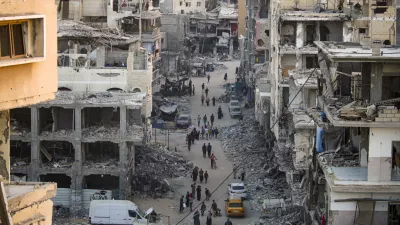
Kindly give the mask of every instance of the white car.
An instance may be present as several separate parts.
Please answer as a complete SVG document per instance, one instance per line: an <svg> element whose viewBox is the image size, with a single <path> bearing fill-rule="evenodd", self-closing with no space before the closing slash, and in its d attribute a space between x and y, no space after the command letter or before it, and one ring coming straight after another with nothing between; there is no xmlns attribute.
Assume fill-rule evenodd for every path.
<svg viewBox="0 0 400 225"><path fill-rule="evenodd" d="M247 190L244 184L242 183L232 183L228 184L228 195L231 197L237 197L246 199L247 197Z"/></svg>
<svg viewBox="0 0 400 225"><path fill-rule="evenodd" d="M229 103L229 108L228 106L229 110L230 112L232 108L238 108L239 107L240 109L240 104L238 100L231 100Z"/></svg>

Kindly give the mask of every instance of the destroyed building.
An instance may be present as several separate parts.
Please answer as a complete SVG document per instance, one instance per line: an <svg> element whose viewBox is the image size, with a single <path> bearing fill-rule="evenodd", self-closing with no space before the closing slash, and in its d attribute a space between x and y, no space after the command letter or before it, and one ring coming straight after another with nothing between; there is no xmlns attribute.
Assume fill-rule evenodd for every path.
<svg viewBox="0 0 400 225"><path fill-rule="evenodd" d="M397 224L399 219L400 183L400 114L399 110L400 102L400 74L398 70L400 59L400 47L384 46L380 44L364 45L348 42L321 42L314 42L319 51L319 57L326 55L319 63L323 74L318 77L318 89L317 106L309 109L308 113L314 120L317 128L314 137L316 141L315 146L317 154L314 158L313 165L313 176L308 178L310 182L309 197L309 204L315 206L314 211L324 211L329 224L353 224L353 221L362 224ZM336 81L341 82L335 86Z"/></svg>
<svg viewBox="0 0 400 225"><path fill-rule="evenodd" d="M398 197L393 190L399 190L399 183L396 173L398 154L398 130L400 126L397 122L399 76L393 67L398 61L397 35L396 2L371 1L343 3L294 1L290 2L269 2L247 1L247 35L240 38L242 76L247 76L246 82L250 90L254 87L256 119L265 129L267 139L275 139L275 156L280 164L279 169L286 173L287 182L291 188L293 204L303 206L305 210L305 223L310 224L314 221L321 222L322 214L329 224L351 224L355 221L361 224L366 221L370 224L392 224L398 216ZM250 56L256 57L258 48L255 36L257 25L262 25L264 21L256 18L263 13L270 29L261 40L268 44L269 57L266 64L256 68ZM319 155L315 152L322 138L323 142ZM249 49L249 43L257 46Z"/></svg>
<svg viewBox="0 0 400 225"><path fill-rule="evenodd" d="M100 26L101 21L93 23L62 19L58 21L58 60L54 62L58 67L58 93L55 100L33 105L29 108L19 108L11 110L11 173L14 180L41 181L58 183L57 196L53 200L55 205L70 208L72 213L84 208L88 208L92 199L125 199L131 192L131 176L134 172L135 146L141 145L145 139L147 118L151 117L153 86L159 87L154 69L155 65L154 61L159 59L153 47L150 53L141 42L142 38L154 41L159 38L159 33L153 33L148 30L141 33L110 26ZM131 11L119 12L114 25L122 25L121 21L133 13L133 18L138 14ZM74 1L66 2L62 1L60 13L62 14ZM145 19L141 20L148 20L149 27L160 23L152 19ZM148 7L149 14L155 13ZM84 21L89 18L81 17ZM128 6L121 4L122 8Z"/></svg>
<svg viewBox="0 0 400 225"><path fill-rule="evenodd" d="M206 12L207 8L207 7L206 3L210 1L208 0L163 0L165 1L161 1L160 8L160 9L162 13L183 14L195 13L202 12Z"/></svg>
<svg viewBox="0 0 400 225"><path fill-rule="evenodd" d="M191 39L185 44L191 53L197 53L204 54L202 53L223 54L232 56L234 50L238 49L238 15L236 6L233 4L222 4L222 5L206 13L195 13L188 15L189 19L189 23L186 27L187 36Z"/></svg>
<svg viewBox="0 0 400 225"><path fill-rule="evenodd" d="M15 152L14 143L9 139L13 124L10 120L13 108L25 107L45 101L54 99L57 88L57 56L56 52L57 42L56 6L55 1L47 1L45 5L39 0L28 0L24 1L2 1L0 9L0 91L0 197L0 224L13 224L52 225L53 201L50 199L56 195L57 183L31 182L24 180L14 181L12 171L14 155L19 154L23 159L31 158L29 143L21 143L20 148ZM28 119L20 124L22 132L29 129L30 124ZM23 111L22 116L27 116ZM29 131L23 134L29 135Z"/></svg>

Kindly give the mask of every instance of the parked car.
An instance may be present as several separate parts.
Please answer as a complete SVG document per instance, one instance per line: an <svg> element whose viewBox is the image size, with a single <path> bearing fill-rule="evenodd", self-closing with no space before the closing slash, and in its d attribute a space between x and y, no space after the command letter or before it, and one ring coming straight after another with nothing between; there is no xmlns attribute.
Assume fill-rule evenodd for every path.
<svg viewBox="0 0 400 225"><path fill-rule="evenodd" d="M234 107L230 109L230 116L231 118L236 117L241 117L242 115L242 111L240 107Z"/></svg>
<svg viewBox="0 0 400 225"><path fill-rule="evenodd" d="M242 183L232 183L228 184L228 195L231 197L237 197L246 199L247 197L247 190L244 184Z"/></svg>
<svg viewBox="0 0 400 225"><path fill-rule="evenodd" d="M179 128L188 128L192 123L191 116L188 114L179 114L178 116L177 114L176 121L176 127Z"/></svg>
<svg viewBox="0 0 400 225"><path fill-rule="evenodd" d="M231 108L235 108L240 107L240 104L238 100L231 100L229 103L229 108L228 106L229 110L230 112L231 110Z"/></svg>
<svg viewBox="0 0 400 225"><path fill-rule="evenodd" d="M225 201L225 208L226 216L230 217L231 216L245 216L245 213L243 201L241 198L231 197Z"/></svg>
<svg viewBox="0 0 400 225"><path fill-rule="evenodd" d="M92 200L90 204L89 215L89 220L90 224L124 224L128 225L137 224L148 224L148 216L152 214L154 210L151 208L144 212L139 209L137 205L130 201L126 200Z"/></svg>

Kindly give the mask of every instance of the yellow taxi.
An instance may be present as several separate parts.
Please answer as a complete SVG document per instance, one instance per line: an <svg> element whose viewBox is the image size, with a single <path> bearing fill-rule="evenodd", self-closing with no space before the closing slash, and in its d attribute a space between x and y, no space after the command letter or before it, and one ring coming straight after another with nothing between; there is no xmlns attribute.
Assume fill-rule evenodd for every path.
<svg viewBox="0 0 400 225"><path fill-rule="evenodd" d="M243 201L241 198L233 197L228 198L230 199L225 200L225 208L226 214L228 217L233 216L240 216L244 217L245 215L245 213Z"/></svg>

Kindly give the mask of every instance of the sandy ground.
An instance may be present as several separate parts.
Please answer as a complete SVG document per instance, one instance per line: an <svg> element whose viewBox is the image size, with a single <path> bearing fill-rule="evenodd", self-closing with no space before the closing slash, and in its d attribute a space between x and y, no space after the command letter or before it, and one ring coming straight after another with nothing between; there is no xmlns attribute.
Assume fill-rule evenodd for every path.
<svg viewBox="0 0 400 225"><path fill-rule="evenodd" d="M225 182L221 184L228 176L232 171L232 164L225 156L222 150L220 141L215 139L196 141L189 152L185 143L186 132L170 132L170 145L172 150L176 146L179 153L194 163L194 165L208 171L210 178L207 184L200 184L202 187L202 199L204 199L204 192L205 188L215 191L212 196L210 201L206 202L208 210L211 206L212 200L216 201L219 208L223 210L222 217L213 218L213 224L224 224L226 220L224 209L224 201L227 197L227 184L234 181L231 175ZM228 126L235 123L238 120L229 118L228 104L217 102L215 107L211 106L201 106L201 85L203 81L210 90L210 100L214 95L217 99L225 91L222 85L224 84L223 75L228 72L228 82L234 82L235 78L235 68L239 65L239 61L229 61L223 63L229 68L217 70L211 73L210 83L207 83L207 77L195 77L191 79L195 87L196 93L191 98L192 115L193 123L197 125L197 116L199 113L202 118L205 113L209 119L214 112L216 126L221 127ZM185 195L186 191L190 191L190 185L193 183L191 178L169 180L170 184L181 188L175 191L173 199L147 199L135 198L132 200L144 210L151 207L163 215L163 221L167 224L176 224L181 221L179 224L193 224L192 214L189 215L189 210L187 207L182 214L179 213L179 199L181 195ZM217 169L213 170L210 166L210 160L207 158L203 158L201 148L203 143L211 143L213 151L217 158ZM245 224L249 224L257 219L261 212L251 211L247 206L245 218L231 218L234 225ZM217 109L220 104L225 116L220 120L217 119ZM199 210L201 201L195 200L194 204ZM201 224L205 224L206 220L206 216L202 216L200 220ZM160 133L158 139L164 138Z"/></svg>

